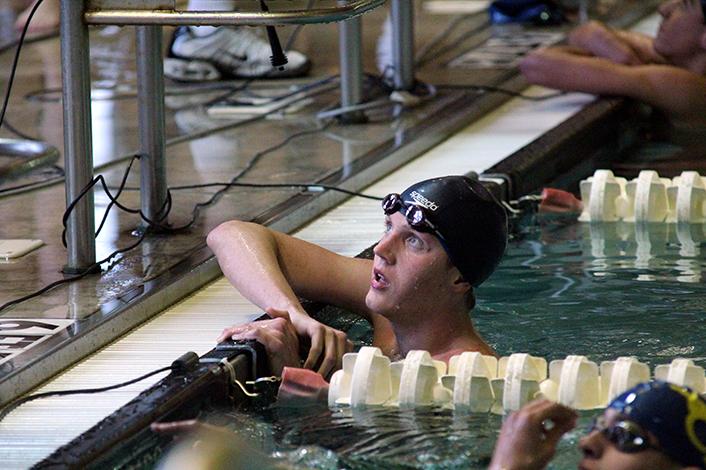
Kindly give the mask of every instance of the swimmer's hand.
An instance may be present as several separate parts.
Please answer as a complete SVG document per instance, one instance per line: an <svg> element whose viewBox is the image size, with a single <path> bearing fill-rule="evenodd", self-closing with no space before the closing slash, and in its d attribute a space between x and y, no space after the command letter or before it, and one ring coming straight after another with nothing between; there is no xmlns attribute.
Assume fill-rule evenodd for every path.
<svg viewBox="0 0 706 470"><path fill-rule="evenodd" d="M282 374L283 368L287 366L294 367L300 367L299 350L299 339L295 328L289 317L288 313L268 308L267 312L271 319L259 321L237 326L229 327L223 330L217 341L221 342L228 339L239 340L255 340L261 343L267 351L270 364L271 373L278 376Z"/></svg>
<svg viewBox="0 0 706 470"><path fill-rule="evenodd" d="M641 51L634 48L629 41L624 40L618 32L597 21L591 21L574 29L569 36L569 44L580 48L588 52L597 57L601 57L609 60L612 62L625 65L640 65L646 63L646 58L642 57L640 53Z"/></svg>
<svg viewBox="0 0 706 470"><path fill-rule="evenodd" d="M342 358L344 354L353 350L353 345L347 338L345 333L318 322L305 313L291 313L291 321L299 335L310 339L311 346L303 367L315 370L324 377L328 377L330 373L342 367ZM270 316L286 313L272 309L266 310Z"/></svg>
<svg viewBox="0 0 706 470"><path fill-rule="evenodd" d="M494 470L504 469L509 470L521 469L526 470L536 470L545 468L555 453L557 445L562 435L575 427L578 415L575 411L562 405L545 400L536 400L526 405L520 410L510 415L503 424L495 449L489 469Z"/></svg>

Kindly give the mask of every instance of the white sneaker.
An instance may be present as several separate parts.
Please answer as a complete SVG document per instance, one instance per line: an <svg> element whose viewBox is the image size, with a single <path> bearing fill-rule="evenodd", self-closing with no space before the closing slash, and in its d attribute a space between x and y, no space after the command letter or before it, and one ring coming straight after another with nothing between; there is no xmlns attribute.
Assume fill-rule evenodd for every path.
<svg viewBox="0 0 706 470"><path fill-rule="evenodd" d="M213 33L203 36L194 34L189 27L180 27L175 30L164 66L165 76L180 81L198 81L234 78L246 78L261 77L274 78L303 76L309 71L311 64L306 56L296 51L287 52L288 63L283 71L273 68L270 58L272 52L268 41L264 40L246 27L229 28L219 26Z"/></svg>

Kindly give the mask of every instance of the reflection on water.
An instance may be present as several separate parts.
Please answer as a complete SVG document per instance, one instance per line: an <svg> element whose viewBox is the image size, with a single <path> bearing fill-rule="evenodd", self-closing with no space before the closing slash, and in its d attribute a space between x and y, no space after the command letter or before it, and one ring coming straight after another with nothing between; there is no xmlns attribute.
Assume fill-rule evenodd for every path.
<svg viewBox="0 0 706 470"><path fill-rule="evenodd" d="M528 352L553 360L571 354L585 354L595 361L608 360L625 355L634 355L651 365L667 363L677 354L692 358L701 365L706 364L706 349L701 339L706 331L703 320L703 300L706 290L702 282L705 262L701 247L706 238L702 225L608 223L604 224L561 223L560 219L525 227L519 239L512 242L498 272L478 290L479 306L474 313L476 325L502 355L518 352Z"/></svg>
<svg viewBox="0 0 706 470"><path fill-rule="evenodd" d="M473 314L477 327L502 356L524 351L553 361L571 354L582 354L597 362L631 354L651 366L669 363L675 357L690 357L699 365L706 366L706 324L702 317L706 288L703 283L704 260L701 251L704 235L703 226L613 224L593 225L554 220L525 226L511 245L500 268L477 292L479 303ZM267 451L291 468L486 468L502 421L502 417L486 414L467 414L436 408L400 410L394 408L289 410L273 408L258 416L231 413L217 418L235 430L244 430ZM562 439L558 454L550 468L575 468L580 457L575 445L595 412L583 412L578 427Z"/></svg>
<svg viewBox="0 0 706 470"><path fill-rule="evenodd" d="M237 412L215 413L207 419L246 437L250 442L272 455L281 467L296 469L337 469L341 468L362 469L399 469L414 468L437 469L486 469L489 463L503 417L489 414L471 414L435 407L401 410L395 408L369 407L362 409L316 407L301 409L278 408L274 406L255 417L251 414ZM577 429L564 435L551 468L574 467L579 458L576 444L595 412L582 412Z"/></svg>
<svg viewBox="0 0 706 470"><path fill-rule="evenodd" d="M673 273L664 269L675 270L680 273L672 278L680 282L701 282L702 261L698 259L701 245L706 237L702 224L674 224L658 223L646 224L617 222L611 223L581 224L584 254L592 258L591 264L595 267L594 275L604 275L606 271L629 268L637 268L636 279L650 281L657 280L654 276L660 273L651 271L663 271L668 277Z"/></svg>

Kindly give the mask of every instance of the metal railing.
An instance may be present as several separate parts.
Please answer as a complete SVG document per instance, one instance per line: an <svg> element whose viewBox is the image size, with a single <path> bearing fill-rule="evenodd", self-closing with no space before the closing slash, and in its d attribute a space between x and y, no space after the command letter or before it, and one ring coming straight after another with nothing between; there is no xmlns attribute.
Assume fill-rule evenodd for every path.
<svg viewBox="0 0 706 470"><path fill-rule="evenodd" d="M61 0L60 13L66 191L67 207L93 179L90 86L90 67L88 25L94 24L137 25L137 57L139 131L140 135L141 209L146 219L165 222L163 213L167 196L164 123L164 96L162 42L162 25L245 25L252 26L343 22L340 35L341 52L341 93L344 106L362 102L361 24L359 16L383 4L386 0L320 0L313 9L296 8L304 2L270 0L270 12L262 12L257 1L242 1L250 10L239 7L239 11L182 11L175 9L175 0ZM68 273L81 272L96 263L94 205L93 194L89 191L75 207L67 221L67 263L63 270ZM392 0L393 38L393 66L395 88L408 90L414 85L413 55L412 0Z"/></svg>

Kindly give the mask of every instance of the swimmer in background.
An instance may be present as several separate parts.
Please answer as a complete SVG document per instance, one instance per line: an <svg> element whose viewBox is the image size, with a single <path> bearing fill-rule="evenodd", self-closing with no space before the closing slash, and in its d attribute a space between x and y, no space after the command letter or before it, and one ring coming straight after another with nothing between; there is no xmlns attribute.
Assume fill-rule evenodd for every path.
<svg viewBox="0 0 706 470"><path fill-rule="evenodd" d="M706 26L704 19L706 12L706 0L670 0L660 6L659 11L663 18L656 38L628 31L615 30L599 22L591 22L577 28L569 36L569 45L544 48L528 54L520 63L520 69L530 83L567 91L576 91L602 95L621 95L640 100L665 112L673 121L706 129Z"/></svg>
<svg viewBox="0 0 706 470"><path fill-rule="evenodd" d="M507 218L504 210L482 184L467 177L450 176L423 181L412 186L400 194L390 194L383 200L384 228L382 237L375 247L373 260L345 257L318 246L259 225L238 221L226 222L212 231L207 240L227 278L248 299L267 312L274 319L226 328L218 339L256 339L267 347L273 374L279 375L285 366L300 366L298 337L308 337L312 345L303 367L317 370L325 377L340 367L343 354L351 349L344 333L324 325L309 317L300 304L298 297L335 305L364 316L374 326L373 344L394 360L403 357L412 349L428 350L436 359L445 360L463 351L476 351L491 355L495 353L475 329L469 312L475 305L474 288L481 284L497 267L507 245Z"/></svg>
<svg viewBox="0 0 706 470"><path fill-rule="evenodd" d="M595 419L587 434L578 443L583 456L578 469L585 470L643 470L706 469L706 401L695 392L687 388L660 381L639 384L612 400L602 415ZM494 470L541 470L548 465L562 436L575 427L577 415L572 409L546 400L539 400L530 403L507 418L503 424L489 469Z"/></svg>

